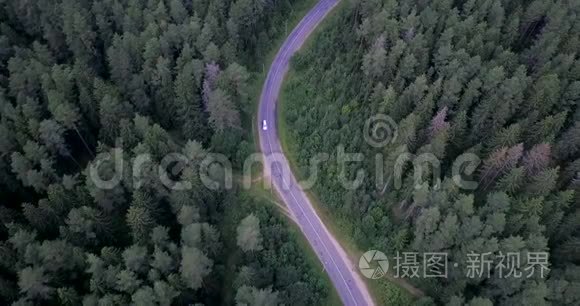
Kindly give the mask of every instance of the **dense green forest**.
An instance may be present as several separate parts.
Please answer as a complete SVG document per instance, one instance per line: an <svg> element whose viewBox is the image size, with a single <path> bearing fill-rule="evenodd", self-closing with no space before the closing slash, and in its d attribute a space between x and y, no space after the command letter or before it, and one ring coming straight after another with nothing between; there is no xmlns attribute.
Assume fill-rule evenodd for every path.
<svg viewBox="0 0 580 306"><path fill-rule="evenodd" d="M391 255L401 252L447 252L450 268L456 262L460 268L450 270L448 278L414 278L409 280L430 295L420 302L454 305L579 305L580 301L580 110L580 2L541 0L443 0L439 1L362 0L348 2L301 53L294 58L289 79L283 91L281 112L284 116L287 147L303 178L309 175L308 161L318 153L330 153L336 159L338 145L343 145L346 152L366 154L363 162L347 164L347 178L354 179L360 169L365 170L366 179L360 189L346 190L338 180L341 169L333 162L324 163L313 190L346 235L350 235L361 250L376 249ZM523 268L530 252L549 252L550 270L547 277L502 278L494 268L489 276L467 278L464 262L467 252L498 254L512 252L520 254ZM412 163L405 163L402 188L396 188L394 172L396 158L406 153L418 155L429 153L441 160L441 182L432 179L432 165L422 165L424 184L414 184ZM364 137L365 121L377 114L387 114L398 124L398 134L390 144L378 148L368 144ZM463 177L479 184L476 190L461 188L452 179L453 160L467 152L478 155L482 162L472 174ZM376 186L377 152L384 157L385 184ZM494 267L501 258L492 257Z"/></svg>
<svg viewBox="0 0 580 306"><path fill-rule="evenodd" d="M243 191L205 188L200 179L200 162L210 152L224 153L238 168L240 159L254 147L242 127L253 105L248 86L274 40L284 34L283 24L299 1L205 0L25 0L0 1L0 305L169 305L173 304L206 305L311 305L323 303L329 292L328 284L302 252L294 234L279 214L267 201ZM177 191L162 182L155 171L168 153L180 153L188 159L177 168L164 165L175 180L187 181L192 188ZM116 166L109 157L122 148L123 171L119 184L103 190L89 175L93 164L104 179L115 177ZM129 166L144 153L151 157L137 172Z"/></svg>

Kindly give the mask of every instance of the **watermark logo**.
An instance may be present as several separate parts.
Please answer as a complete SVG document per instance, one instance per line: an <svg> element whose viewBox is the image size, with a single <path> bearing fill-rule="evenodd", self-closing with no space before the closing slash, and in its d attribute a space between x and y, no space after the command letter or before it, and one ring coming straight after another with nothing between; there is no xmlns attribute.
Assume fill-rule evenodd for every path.
<svg viewBox="0 0 580 306"><path fill-rule="evenodd" d="M360 257L359 264L359 269L364 276L370 279L378 279L383 277L387 272L389 268L389 264L387 256L382 252L375 250L369 250Z"/></svg>
<svg viewBox="0 0 580 306"><path fill-rule="evenodd" d="M394 142L397 138L398 134L398 127L395 121L390 117L384 114L376 114L367 119L365 123L363 132L365 141L371 146L376 148L380 148L385 146L390 143Z"/></svg>
<svg viewBox="0 0 580 306"><path fill-rule="evenodd" d="M498 255L491 252L479 253L471 251L461 256L450 258L446 252L396 252L392 257L392 268L391 277L396 278L412 279L417 278L449 278L449 270L454 270L454 274L460 273L471 279L487 279L492 277L501 279L538 278L546 278L550 271L549 252L535 252L526 250L521 252L505 252L499 251ZM370 279L379 279L386 275L389 268L389 263L385 254L376 250L369 250L359 259L359 269L364 276Z"/></svg>

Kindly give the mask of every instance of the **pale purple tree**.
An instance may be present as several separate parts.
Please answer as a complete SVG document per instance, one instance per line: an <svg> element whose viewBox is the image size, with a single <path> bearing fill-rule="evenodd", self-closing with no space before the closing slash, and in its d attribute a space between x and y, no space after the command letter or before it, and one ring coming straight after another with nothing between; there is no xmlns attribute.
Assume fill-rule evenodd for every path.
<svg viewBox="0 0 580 306"><path fill-rule="evenodd" d="M215 89L217 85L217 81L221 72L219 65L214 62L206 63L205 71L205 75L204 80L202 86L202 91L204 105L207 109L209 98L211 94Z"/></svg>
<svg viewBox="0 0 580 306"><path fill-rule="evenodd" d="M493 184L497 178L501 177L515 167L518 163L523 153L523 144L521 143L509 148L503 147L493 152L484 162L480 177L480 182L482 185L482 189L485 190Z"/></svg>
<svg viewBox="0 0 580 306"><path fill-rule="evenodd" d="M430 138L431 138L435 137L438 133L445 130L449 128L450 124L446 120L448 110L448 106L445 106L432 118L431 123L429 128L429 132Z"/></svg>
<svg viewBox="0 0 580 306"><path fill-rule="evenodd" d="M539 172L545 169L549 164L551 160L551 145L546 143L542 143L536 145L529 150L525 155L522 160L522 164L528 176L533 176Z"/></svg>

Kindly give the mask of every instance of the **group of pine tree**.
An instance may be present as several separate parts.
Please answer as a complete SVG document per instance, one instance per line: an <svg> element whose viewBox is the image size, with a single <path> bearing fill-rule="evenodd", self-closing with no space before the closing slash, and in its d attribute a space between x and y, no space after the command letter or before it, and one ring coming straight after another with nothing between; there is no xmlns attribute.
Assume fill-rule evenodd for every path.
<svg viewBox="0 0 580 306"><path fill-rule="evenodd" d="M224 153L235 163L251 148L242 129L243 115L251 109L248 84L256 65L273 39L283 34L282 23L296 4L288 0L261 1L243 0L24 0L0 2L0 305L170 305L174 304L305 305L321 304L329 289L303 255L293 233L288 230L282 219L267 203L235 190L209 190L200 181L199 165L208 152ZM157 171L163 157L170 153L180 153L188 159L172 177L189 183L191 188L179 191L170 189L160 181ZM101 189L89 175L89 165L98 165L99 174L107 179L115 174L115 165L109 157L121 148L124 165L120 182L111 189ZM133 174L130 165L139 154L148 154L151 159Z"/></svg>
<svg viewBox="0 0 580 306"><path fill-rule="evenodd" d="M339 225L358 242L361 249L379 249L393 256L397 252L448 252L449 277L408 279L431 297L420 302L453 305L580 305L580 2L573 0L554 1L550 0L361 0L348 2L316 37L316 42L297 56L292 65L294 72L283 92L282 100L292 151L304 176L308 175L308 160L320 151L336 155L337 145L344 145L346 152L362 152L366 156L362 163L350 163L343 169L328 162L320 171L315 191L336 218ZM500 253L520 253L520 270L527 266L527 254L531 252L549 252L550 271L542 278L537 272L531 277L507 277L494 268L500 263ZM369 145L363 135L366 120L377 114L387 114L397 123L398 133L392 142L379 149ZM402 188L395 188L393 176L397 158L407 153L416 156L435 156L440 162L440 181L433 178L433 164L423 163L423 184L416 184L412 162L404 164ZM467 277L466 253L492 253L491 276ZM478 183L475 190L460 187L454 180L453 162L464 153L473 153L483 161L475 170L467 163L460 170L463 179ZM365 174L364 185L356 190L346 190L337 178L344 169L352 181L362 168ZM377 167L384 167L383 182L375 177ZM382 164L375 161L377 152L384 156ZM394 299L380 302L398 304Z"/></svg>

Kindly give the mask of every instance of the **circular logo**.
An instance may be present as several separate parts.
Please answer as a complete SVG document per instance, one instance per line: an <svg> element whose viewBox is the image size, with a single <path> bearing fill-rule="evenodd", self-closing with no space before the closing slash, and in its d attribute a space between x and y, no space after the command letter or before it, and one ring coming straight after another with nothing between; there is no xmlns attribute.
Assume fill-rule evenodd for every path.
<svg viewBox="0 0 580 306"><path fill-rule="evenodd" d="M395 141L398 135L398 129L397 125L394 120L390 117L386 115L382 114L378 114L373 116L366 120L363 132L365 141L370 145L376 148L383 147L393 141Z"/></svg>
<svg viewBox="0 0 580 306"><path fill-rule="evenodd" d="M388 260L386 255L382 252L375 250L369 250L360 257L359 264L359 269L364 276L370 279L378 279L383 277L387 273L389 266Z"/></svg>

